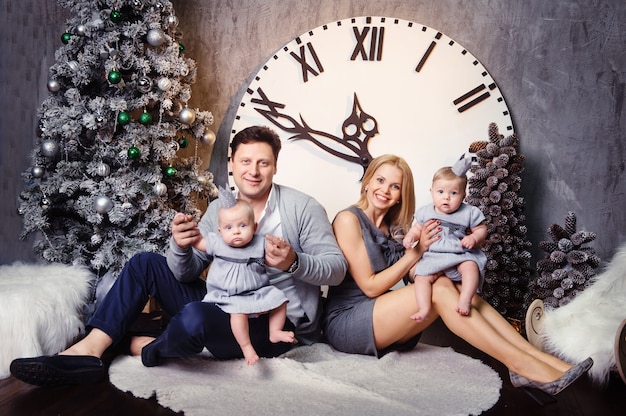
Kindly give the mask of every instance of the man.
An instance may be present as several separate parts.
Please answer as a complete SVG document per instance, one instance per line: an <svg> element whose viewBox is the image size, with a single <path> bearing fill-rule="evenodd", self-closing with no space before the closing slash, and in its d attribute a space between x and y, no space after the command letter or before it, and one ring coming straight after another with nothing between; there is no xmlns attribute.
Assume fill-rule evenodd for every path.
<svg viewBox="0 0 626 416"><path fill-rule="evenodd" d="M173 317L164 333L157 338L135 336L131 343L131 353L141 355L144 366L158 365L162 357L180 357L199 353L205 346L216 358L239 358L243 356L230 328L230 317L214 304L201 302L207 290L205 284L199 277L213 259L191 246L201 238L201 231L217 230L217 213L220 201L213 201L198 225L190 215L177 213L172 223L172 237L166 258L154 253L140 253L129 261L88 324L92 328L87 336L58 355L16 359L11 364L10 370L15 377L31 384L49 386L98 382L106 376L101 356L107 348L118 343L141 311L150 295L154 296L166 313ZM345 276L347 265L335 239L324 209L313 198L293 189L273 183L281 144L278 136L268 128L255 126L240 131L232 140L229 166L238 189L238 198L252 204L260 235L266 235L266 254L265 261L272 284L283 290L288 299L287 326L294 329L298 343L309 344L318 340L320 333L319 318L321 313L320 285L338 285ZM279 355L291 348L291 344L271 343L268 338L268 314L250 320L250 332L252 343L260 356L270 357Z"/></svg>

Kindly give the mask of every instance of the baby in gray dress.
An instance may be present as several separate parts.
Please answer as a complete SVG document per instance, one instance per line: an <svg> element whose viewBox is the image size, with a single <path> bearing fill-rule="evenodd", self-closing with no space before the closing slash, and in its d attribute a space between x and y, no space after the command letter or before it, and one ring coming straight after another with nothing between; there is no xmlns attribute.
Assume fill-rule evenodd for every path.
<svg viewBox="0 0 626 416"><path fill-rule="evenodd" d="M473 295L481 291L487 257L479 248L487 236L487 228L485 224L485 217L479 208L463 203L467 182L466 171L470 168L471 158L462 158L452 167L443 167L435 173L430 190L433 202L417 210L414 217L415 222L403 240L405 247L411 247L419 240L423 223L431 218L439 221L441 230L438 236L438 241L434 242L416 265L414 276L415 293L419 311L410 317L419 322L423 321L430 311L432 290L431 285L442 273L460 286L460 295L456 310L461 315L467 316L470 312Z"/></svg>
<svg viewBox="0 0 626 416"><path fill-rule="evenodd" d="M241 348L247 363L251 365L258 361L259 357L250 341L248 318L264 313L269 312L269 338L271 342L295 342L294 332L284 330L288 299L281 290L269 284L264 262L265 239L255 234L256 226L253 209L248 203L240 200L235 201L233 196L231 202L223 203L218 212L218 233L207 233L194 247L214 257L206 279L207 293L203 301L213 303L231 315L230 319L232 331ZM222 190L220 190L220 200L222 200Z"/></svg>

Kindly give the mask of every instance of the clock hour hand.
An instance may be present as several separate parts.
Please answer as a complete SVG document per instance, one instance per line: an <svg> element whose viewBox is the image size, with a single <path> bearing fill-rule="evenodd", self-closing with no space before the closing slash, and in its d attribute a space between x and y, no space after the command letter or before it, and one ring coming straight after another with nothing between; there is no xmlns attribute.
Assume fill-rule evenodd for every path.
<svg viewBox="0 0 626 416"><path fill-rule="evenodd" d="M365 170L372 159L368 149L368 141L378 133L377 121L368 114L362 111L356 95L354 95L353 112L344 122L342 126L343 137L339 138L331 134L311 128L300 115L301 124L292 117L280 111L286 106L269 100L260 87L257 91L261 98L251 100L256 104L262 104L265 108L255 107L256 111L277 127L292 135L288 140L308 140L323 150L332 155L349 162L359 164Z"/></svg>

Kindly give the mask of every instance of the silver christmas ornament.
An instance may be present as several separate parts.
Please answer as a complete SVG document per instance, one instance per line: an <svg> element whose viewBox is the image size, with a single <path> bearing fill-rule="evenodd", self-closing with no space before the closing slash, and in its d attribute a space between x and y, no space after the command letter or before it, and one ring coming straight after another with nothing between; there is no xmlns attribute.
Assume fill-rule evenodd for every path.
<svg viewBox="0 0 626 416"><path fill-rule="evenodd" d="M93 16L94 18L92 22L91 23L92 26L98 30L103 30L105 27L104 21L98 16L94 14Z"/></svg>
<svg viewBox="0 0 626 416"><path fill-rule="evenodd" d="M177 151L180 149L180 145L177 141L173 140L169 142L168 145L172 150Z"/></svg>
<svg viewBox="0 0 626 416"><path fill-rule="evenodd" d="M157 47L162 45L166 40L166 36L162 30L158 29L152 29L148 31L147 36L147 40L148 44L154 47Z"/></svg>
<svg viewBox="0 0 626 416"><path fill-rule="evenodd" d="M78 71L80 67L78 62L74 60L68 62L68 65L72 71L76 72Z"/></svg>
<svg viewBox="0 0 626 416"><path fill-rule="evenodd" d="M140 92L144 93L148 93L152 89L152 85L153 85L152 81L149 77L145 76L143 76L138 79L137 84L137 88Z"/></svg>
<svg viewBox="0 0 626 416"><path fill-rule="evenodd" d="M176 28L177 27L179 23L179 19L174 15L170 15L167 20L168 26L172 29Z"/></svg>
<svg viewBox="0 0 626 416"><path fill-rule="evenodd" d="M196 116L194 111L188 108L183 108L179 113L178 117L179 121L187 125L190 125L194 123L195 119Z"/></svg>
<svg viewBox="0 0 626 416"><path fill-rule="evenodd" d="M206 129L201 138L201 143L207 146L211 146L215 143L216 137L215 133L211 130L210 129Z"/></svg>
<svg viewBox="0 0 626 416"><path fill-rule="evenodd" d="M197 179L197 182L201 185L206 185L208 182L208 178L206 176L202 175L198 175L196 179Z"/></svg>
<svg viewBox="0 0 626 416"><path fill-rule="evenodd" d="M133 8L138 11L140 11L142 10L144 6L144 2L141 0L133 0L131 3Z"/></svg>
<svg viewBox="0 0 626 416"><path fill-rule="evenodd" d="M159 89L160 90L165 92L171 88L172 82L169 78L163 77L157 81L157 86Z"/></svg>
<svg viewBox="0 0 626 416"><path fill-rule="evenodd" d="M51 139L47 139L42 141L41 146L41 152L45 157L52 158L58 155L60 148L59 144L55 141Z"/></svg>
<svg viewBox="0 0 626 416"><path fill-rule="evenodd" d="M81 36L84 36L87 32L86 26L82 24L81 24L76 27L76 33Z"/></svg>
<svg viewBox="0 0 626 416"><path fill-rule="evenodd" d="M95 211L101 214L104 214L110 211L113 207L113 203L112 201L109 197L105 196L100 196L96 198L95 203Z"/></svg>
<svg viewBox="0 0 626 416"><path fill-rule="evenodd" d="M99 176L104 177L108 176L110 173L110 167L108 164L104 163L100 163L97 168L96 171Z"/></svg>
<svg viewBox="0 0 626 416"><path fill-rule="evenodd" d="M167 192L167 186L161 182L157 182L153 187L153 190L156 195L160 196L164 196Z"/></svg>
<svg viewBox="0 0 626 416"><path fill-rule="evenodd" d="M48 91L53 93L59 91L61 87L60 83L56 80L49 80L47 84Z"/></svg>
<svg viewBox="0 0 626 416"><path fill-rule="evenodd" d="M97 245L101 243L103 239L101 235L96 233L91 236L90 240L93 245Z"/></svg>
<svg viewBox="0 0 626 416"><path fill-rule="evenodd" d="M40 178L44 176L45 172L45 168L41 166L34 166L33 168L32 166L31 172L32 176L36 178Z"/></svg>

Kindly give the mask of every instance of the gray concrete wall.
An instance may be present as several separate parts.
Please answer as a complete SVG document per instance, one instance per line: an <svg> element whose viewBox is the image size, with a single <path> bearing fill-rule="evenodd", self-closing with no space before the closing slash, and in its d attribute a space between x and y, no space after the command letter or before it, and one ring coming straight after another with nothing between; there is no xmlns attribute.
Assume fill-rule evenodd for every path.
<svg viewBox="0 0 626 416"><path fill-rule="evenodd" d="M578 228L595 232L599 235L593 245L604 260L609 260L619 245L626 241L625 115L624 100L626 77L626 2L619 0L377 0L234 0L228 1L174 0L188 55L198 62L199 75L190 104L213 112L218 140L212 154L211 170L221 179L226 175L226 148L234 111L250 76L271 53L295 36L325 23L354 16L369 15L395 17L420 23L437 29L459 42L484 64L498 84L510 108L526 162L522 190L527 203L527 224L532 244L547 238L546 230L552 222L562 223L567 211L577 212ZM47 69L51 64L63 30L66 13L54 0L3 0L0 9L0 165L2 181L0 263L31 259L30 243L17 241L22 222L16 212L16 201L22 185L19 173L29 164L28 155L34 143L37 108L46 94ZM536 261L542 254L535 247Z"/></svg>

